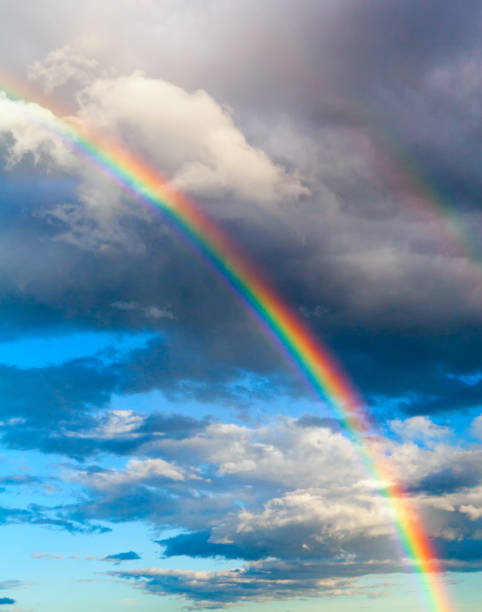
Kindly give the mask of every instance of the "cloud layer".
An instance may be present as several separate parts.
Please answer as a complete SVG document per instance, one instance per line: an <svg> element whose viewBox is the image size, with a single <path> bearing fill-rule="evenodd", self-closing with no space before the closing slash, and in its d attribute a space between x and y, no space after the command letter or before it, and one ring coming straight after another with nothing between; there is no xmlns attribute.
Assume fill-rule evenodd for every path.
<svg viewBox="0 0 482 612"><path fill-rule="evenodd" d="M317 400L238 299L160 212L143 207L54 133L49 107L137 155L196 201L199 208L234 238L318 339L329 346L364 397L377 430L377 443L423 520L446 570L463 573L482 571L481 330L482 271L480 263L481 207L480 1L466 0L463 7L442 0L298 1L191 2L167 0L65 3L45 0L37 3L2 3L1 68L34 91L25 103L0 94L0 340L28 343L36 338L78 338L78 334L115 333L147 339L125 349L120 342L77 358L62 354L40 365L0 360L0 437L6 460L0 479L2 528L22 524L88 536L142 523L157 554L153 563L133 541L91 555L114 585L120 579L148 593L186 598L193 607L216 607L306 596L390 597L392 573L410 571L396 546L392 513L324 397ZM32 458L33 469L21 472L16 458ZM366 586L366 576L378 576L375 586ZM9 591L0 604L14 604Z"/></svg>

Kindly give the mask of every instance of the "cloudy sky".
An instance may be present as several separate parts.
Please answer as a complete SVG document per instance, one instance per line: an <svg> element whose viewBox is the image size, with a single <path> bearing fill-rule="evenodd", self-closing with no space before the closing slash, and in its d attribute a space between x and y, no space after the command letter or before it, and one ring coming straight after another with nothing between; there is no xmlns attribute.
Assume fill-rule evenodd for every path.
<svg viewBox="0 0 482 612"><path fill-rule="evenodd" d="M284 300L334 355L361 394L376 429L376 442L422 521L445 572L440 578L453 599L452 612L478 612L482 582L482 208L481 1L415 0L115 0L0 0L0 83L24 99L0 94L0 518L3 549L0 578L0 610L23 612L109 612L230 608L274 612L402 612L427 609L420 585L396 539L393 514L326 397L318 397L227 286L160 211L146 208L44 126L51 110L109 138L158 170L241 246Z"/></svg>

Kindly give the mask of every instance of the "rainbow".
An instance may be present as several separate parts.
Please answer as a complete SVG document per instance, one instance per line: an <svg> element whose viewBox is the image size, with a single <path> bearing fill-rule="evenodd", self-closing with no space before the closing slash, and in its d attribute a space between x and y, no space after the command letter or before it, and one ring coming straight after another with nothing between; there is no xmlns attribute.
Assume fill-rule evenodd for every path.
<svg viewBox="0 0 482 612"><path fill-rule="evenodd" d="M409 199L409 205L422 217L427 221L434 222L436 226L435 238L444 248L448 247L454 255L464 260L463 272L469 277L470 285L482 286L481 268L482 262L482 255L479 244L471 236L470 228L464 226L450 198L434 185L422 168L400 145L394 137L388 127L382 124L379 117L375 119L367 108L337 99L337 114L366 131L375 147L379 150L384 160L396 174L396 180L414 196Z"/></svg>
<svg viewBox="0 0 482 612"><path fill-rule="evenodd" d="M314 336L297 315L272 288L261 272L232 240L188 198L174 189L157 171L122 147L100 135L89 133L86 127L62 119L46 108L42 108L42 119L32 118L74 150L103 171L139 202L162 211L206 258L249 307L251 311L296 363L320 398L327 398L358 445L363 461L376 480L393 513L400 543L414 570L419 574L426 609L436 612L453 612L454 608L441 578L442 567L419 519L410 506L408 497L394 477L378 449L372 424L361 399L348 377L332 355ZM39 106L0 85L0 90L5 98L22 105L26 113Z"/></svg>

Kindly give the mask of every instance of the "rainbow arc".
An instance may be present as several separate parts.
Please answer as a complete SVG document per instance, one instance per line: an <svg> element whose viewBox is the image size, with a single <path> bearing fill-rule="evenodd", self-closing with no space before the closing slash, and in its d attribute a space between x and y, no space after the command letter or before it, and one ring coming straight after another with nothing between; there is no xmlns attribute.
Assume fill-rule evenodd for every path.
<svg viewBox="0 0 482 612"><path fill-rule="evenodd" d="M380 484L380 489L393 512L399 541L413 568L419 574L426 608L438 612L453 612L454 608L450 600L442 579L443 569L420 520L411 506L409 498L392 473L373 436L374 430L363 402L347 375L330 352L314 335L296 313L278 295L261 272L242 251L239 246L190 199L176 190L154 169L121 146L98 134L89 132L86 128L63 119L50 111L43 113L42 125L72 149L98 167L143 205L159 209L175 224L249 307L256 317L296 363L319 396L328 400L358 445L362 459L369 472ZM25 112L29 113L29 103L16 93L0 85L0 89L9 99L24 105Z"/></svg>

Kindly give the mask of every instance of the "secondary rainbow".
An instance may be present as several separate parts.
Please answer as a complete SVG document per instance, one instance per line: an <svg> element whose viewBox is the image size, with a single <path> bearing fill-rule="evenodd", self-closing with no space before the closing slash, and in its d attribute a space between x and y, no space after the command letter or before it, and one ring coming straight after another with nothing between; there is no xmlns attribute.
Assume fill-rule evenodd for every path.
<svg viewBox="0 0 482 612"><path fill-rule="evenodd" d="M14 103L22 103L25 111L38 123L105 172L140 202L161 210L190 240L245 302L296 363L319 395L328 399L358 444L362 457L370 472L380 484L380 489L394 512L394 522L405 553L420 576L426 609L436 612L453 612L454 608L445 589L436 555L420 521L410 506L408 497L391 473L385 459L379 452L373 437L374 430L362 401L349 379L330 352L319 342L298 316L273 289L260 271L231 239L188 198L173 188L157 171L122 147L103 136L89 132L86 127L62 119L47 109L25 101L21 96L1 86L0 91Z"/></svg>
<svg viewBox="0 0 482 612"><path fill-rule="evenodd" d="M369 110L354 102L350 103L336 99L336 112L341 117L345 117L349 123L366 132L372 143L390 169L396 175L397 189L401 186L411 195L405 201L422 219L436 225L433 237L437 243L462 260L462 272L467 278L470 287L482 289L482 251L472 235L471 228L463 224L461 215L457 213L456 205L447 194L437 188L424 169L408 152L395 136L393 128L383 124L379 116L374 117Z"/></svg>

